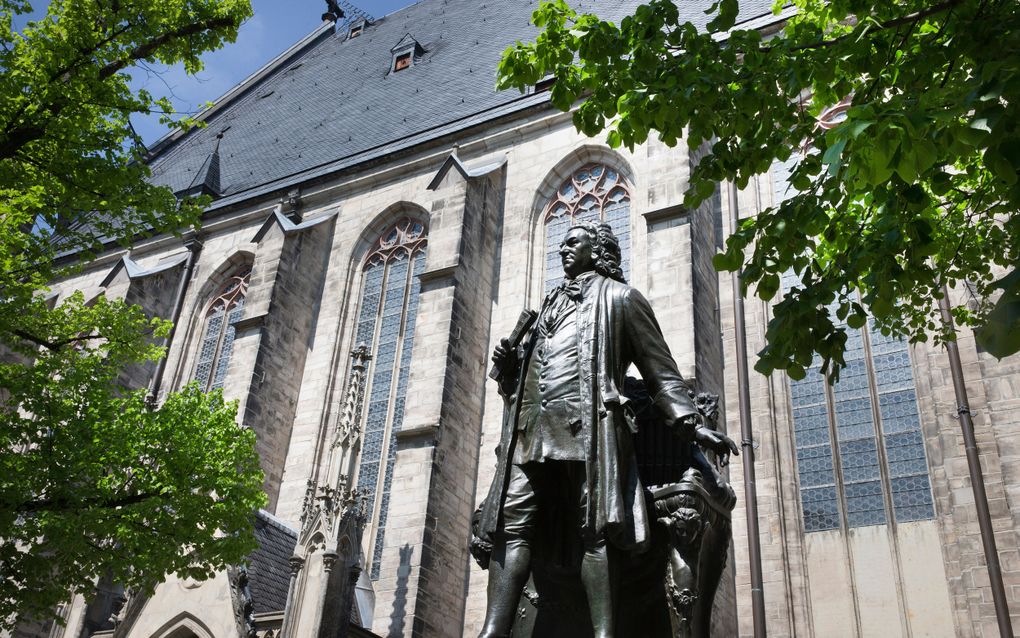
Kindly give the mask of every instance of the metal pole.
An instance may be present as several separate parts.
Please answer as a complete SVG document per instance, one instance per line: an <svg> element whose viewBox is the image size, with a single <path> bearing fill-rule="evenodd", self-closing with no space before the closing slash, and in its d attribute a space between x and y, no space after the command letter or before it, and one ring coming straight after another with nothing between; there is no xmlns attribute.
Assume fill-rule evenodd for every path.
<svg viewBox="0 0 1020 638"><path fill-rule="evenodd" d="M754 461L755 463L751 421L744 305L741 284L742 269L732 274L734 305L735 337L737 352L738 403L741 433L742 460L750 569L754 638L766 638L766 630L759 526ZM728 203L730 212L731 232L735 231L740 220L737 205L737 187L731 180L728 185Z"/></svg>
<svg viewBox="0 0 1020 638"><path fill-rule="evenodd" d="M1010 616L1008 608L984 482L958 346L955 340L945 344L949 360L952 379L958 407L957 411L963 436L977 515L988 572L998 627L1001 636L1008 637L1013 636ZM947 329L955 335L955 328L950 309L948 288L944 285L939 303L942 320Z"/></svg>

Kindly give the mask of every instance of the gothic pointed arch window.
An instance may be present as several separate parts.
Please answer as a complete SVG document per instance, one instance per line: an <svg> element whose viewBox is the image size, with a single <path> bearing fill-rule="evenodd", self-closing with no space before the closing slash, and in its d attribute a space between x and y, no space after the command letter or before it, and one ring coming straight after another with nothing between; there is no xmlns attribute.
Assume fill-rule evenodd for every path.
<svg viewBox="0 0 1020 638"><path fill-rule="evenodd" d="M629 187L618 171L610 166L602 163L589 163L576 170L559 187L556 194L544 212L545 232L545 292L549 291L562 280L562 270L560 266L559 246L568 229L577 221L606 222L611 226L620 243L624 276L629 279L630 269L630 224L631 196Z"/></svg>
<svg viewBox="0 0 1020 638"><path fill-rule="evenodd" d="M898 336L884 335L871 319L857 329L838 319L835 324L846 332L845 365L838 383L829 383L821 371L821 358L816 354L803 379L789 381L789 395L804 532L815 532L934 519L935 509L909 344ZM774 199L777 204L797 194L789 179L799 159L793 155L788 161L772 166ZM801 283L797 274L789 270L781 279L783 294ZM829 307L830 316L836 315L836 303Z"/></svg>
<svg viewBox="0 0 1020 638"><path fill-rule="evenodd" d="M233 348L235 333L235 325L241 318L251 272L250 266L244 266L235 271L220 288L215 296L209 304L205 314L205 321L194 378L203 390L222 389Z"/></svg>
<svg viewBox="0 0 1020 638"><path fill-rule="evenodd" d="M370 557L370 572L372 579L378 579L391 491L393 467L396 456L395 433L400 430L403 419L420 288L418 276L424 269L428 231L423 223L411 218L404 218L383 232L364 261L362 293L357 318L355 345L367 345L372 358L366 395L361 455L356 484L369 494L370 534L367 553Z"/></svg>

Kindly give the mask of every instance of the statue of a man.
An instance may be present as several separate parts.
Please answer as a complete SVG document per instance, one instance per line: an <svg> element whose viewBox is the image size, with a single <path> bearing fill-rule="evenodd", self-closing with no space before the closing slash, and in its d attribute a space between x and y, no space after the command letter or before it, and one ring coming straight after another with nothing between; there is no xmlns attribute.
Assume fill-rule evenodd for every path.
<svg viewBox="0 0 1020 638"><path fill-rule="evenodd" d="M508 405L499 448L497 472L481 511L478 536L492 543L488 585L488 609L481 637L509 636L520 595L529 577L533 550L547 525L572 526L583 547L579 572L596 638L614 635L614 596L608 544L624 550L640 550L650 541L650 525L633 451L634 417L622 392L626 370L635 364L661 417L681 438L726 456L737 449L730 439L700 423L686 383L678 371L647 299L623 281L620 247L608 224L582 222L569 229L559 249L566 280L545 297L529 339L518 349L504 339L493 354L493 362L503 371L498 381Z"/></svg>

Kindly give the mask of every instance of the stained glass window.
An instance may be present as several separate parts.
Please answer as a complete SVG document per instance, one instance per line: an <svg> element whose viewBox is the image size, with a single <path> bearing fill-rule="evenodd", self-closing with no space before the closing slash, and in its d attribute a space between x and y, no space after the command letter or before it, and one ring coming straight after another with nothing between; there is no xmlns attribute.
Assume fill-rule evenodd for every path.
<svg viewBox="0 0 1020 638"><path fill-rule="evenodd" d="M210 304L206 314L206 326L201 343L194 377L203 389L208 390L222 388L230 359L235 335L235 325L241 318L245 298L250 278L250 267L245 267L230 277Z"/></svg>
<svg viewBox="0 0 1020 638"><path fill-rule="evenodd" d="M897 522L929 519L934 517L932 496L917 406L916 392L912 375L907 344L901 339L881 335L878 330L872 328L870 332L873 369L875 377L877 400L884 438L884 449L891 487L892 507Z"/></svg>
<svg viewBox="0 0 1020 638"><path fill-rule="evenodd" d="M828 386L820 372L817 357L802 380L790 382L791 399L801 498L806 532L840 528L844 515L847 528L888 523L889 511L898 523L934 518L933 502L912 371L907 344L902 339L884 336L869 323L868 329L856 330L843 325L848 335L845 358L847 363L838 383Z"/></svg>
<svg viewBox="0 0 1020 638"><path fill-rule="evenodd" d="M844 368L837 383L830 386L819 372L820 362L817 356L804 379L789 382L801 500L806 532L889 523L890 514L897 523L934 518L934 510L908 345L902 339L883 335L869 322L868 326L856 330L840 322L847 335ZM792 161L772 167L777 202L793 194L788 184ZM784 291L799 283L792 272L783 277Z"/></svg>
<svg viewBox="0 0 1020 638"><path fill-rule="evenodd" d="M575 171L560 187L545 212L545 291L547 292L562 281L563 276L559 253L560 244L570 227L577 221L605 222L610 224L619 241L622 258L621 265L625 278L629 279L630 269L630 194L627 186L617 170L602 164L588 164Z"/></svg>
<svg viewBox="0 0 1020 638"><path fill-rule="evenodd" d="M364 430L357 486L369 493L374 539L372 546L370 574L373 579L378 579L391 491L393 467L396 455L396 433L402 425L420 288L418 276L424 270L427 235L424 224L406 217L385 232L367 257L363 271L363 290L355 333L355 345L366 344L372 356L366 399Z"/></svg>
<svg viewBox="0 0 1020 638"><path fill-rule="evenodd" d="M805 528L810 531L838 528L841 520L838 506L837 491L824 377L818 373L820 362L817 356L804 379L790 382L792 408L795 431L797 463Z"/></svg>

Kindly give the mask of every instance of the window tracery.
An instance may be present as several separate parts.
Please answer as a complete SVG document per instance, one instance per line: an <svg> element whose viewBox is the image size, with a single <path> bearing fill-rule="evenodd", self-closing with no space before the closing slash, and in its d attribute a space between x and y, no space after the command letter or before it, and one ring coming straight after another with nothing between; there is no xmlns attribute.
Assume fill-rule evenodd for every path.
<svg viewBox="0 0 1020 638"><path fill-rule="evenodd" d="M562 280L562 271L560 267L559 245L569 228L578 221L601 222L609 223L619 241L622 257L621 264L625 277L630 278L630 206L631 196L628 186L618 171L607 165L599 163L589 163L576 170L559 187L556 194L544 212L545 234L545 292L549 291Z"/></svg>
<svg viewBox="0 0 1020 638"><path fill-rule="evenodd" d="M235 334L235 324L241 319L245 298L250 280L251 270L250 266L245 266L228 279L215 297L210 303L205 316L205 326L199 352L194 378L204 390L222 388L232 351Z"/></svg>

